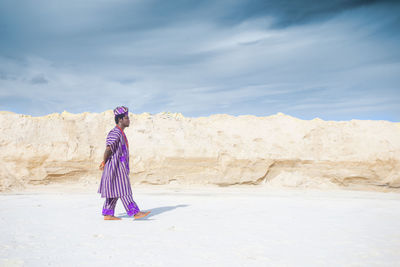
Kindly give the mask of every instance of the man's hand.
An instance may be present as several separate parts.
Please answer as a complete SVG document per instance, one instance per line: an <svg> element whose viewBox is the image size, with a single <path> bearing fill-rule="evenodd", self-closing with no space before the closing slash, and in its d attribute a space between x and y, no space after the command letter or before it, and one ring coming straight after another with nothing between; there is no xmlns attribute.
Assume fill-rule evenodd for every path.
<svg viewBox="0 0 400 267"><path fill-rule="evenodd" d="M107 161L111 155L112 153L110 146L107 146L105 151L104 154L104 159L102 163L100 164L99 169L103 171L104 170L105 162L107 162Z"/></svg>
<svg viewBox="0 0 400 267"><path fill-rule="evenodd" d="M104 161L102 162L101 163L99 167L100 170L103 171L105 166L105 162Z"/></svg>

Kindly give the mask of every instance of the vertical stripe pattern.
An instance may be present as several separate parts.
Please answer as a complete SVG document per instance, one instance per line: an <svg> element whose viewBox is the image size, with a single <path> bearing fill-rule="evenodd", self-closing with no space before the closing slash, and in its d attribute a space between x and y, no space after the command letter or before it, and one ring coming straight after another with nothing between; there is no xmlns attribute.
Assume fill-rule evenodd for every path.
<svg viewBox="0 0 400 267"><path fill-rule="evenodd" d="M114 127L109 133L106 140L106 146L110 146L112 154L108 161L105 164L104 171L103 171L98 193L101 193L102 198L117 198L125 196L132 196L132 193L129 176L129 148L127 142L123 133L118 127Z"/></svg>
<svg viewBox="0 0 400 267"><path fill-rule="evenodd" d="M109 215L114 216L114 212L118 199L119 198L107 198L105 201L103 208L102 213L104 216Z"/></svg>
<svg viewBox="0 0 400 267"><path fill-rule="evenodd" d="M121 197L121 200L126 211L128 215L128 216L132 216L138 213L140 210L136 203L133 199L132 195L129 195ZM105 217L105 215L109 215L114 216L114 213L118 198L106 198L103 208L102 213Z"/></svg>
<svg viewBox="0 0 400 267"><path fill-rule="evenodd" d="M140 210L136 203L133 199L132 195L129 195L121 197L122 202L126 211L127 211L128 216L132 216L139 212Z"/></svg>

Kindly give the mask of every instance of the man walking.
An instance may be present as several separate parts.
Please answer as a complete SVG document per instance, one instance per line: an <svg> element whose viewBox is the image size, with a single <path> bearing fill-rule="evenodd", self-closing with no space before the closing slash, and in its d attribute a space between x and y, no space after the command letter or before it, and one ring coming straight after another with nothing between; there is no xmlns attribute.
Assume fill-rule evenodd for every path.
<svg viewBox="0 0 400 267"><path fill-rule="evenodd" d="M101 197L106 199L104 204L102 213L104 217L104 220L122 220L119 218L114 216L115 205L120 197L129 217L132 216L136 219L142 218L148 215L151 212L141 212L139 208L133 199L129 175L129 148L128 141L124 132L124 128L129 127L130 122L128 112L128 108L122 106L114 109L115 121L116 125L109 133L106 140L106 149L104 153L104 159L99 168L103 171L99 188L98 193L101 193Z"/></svg>

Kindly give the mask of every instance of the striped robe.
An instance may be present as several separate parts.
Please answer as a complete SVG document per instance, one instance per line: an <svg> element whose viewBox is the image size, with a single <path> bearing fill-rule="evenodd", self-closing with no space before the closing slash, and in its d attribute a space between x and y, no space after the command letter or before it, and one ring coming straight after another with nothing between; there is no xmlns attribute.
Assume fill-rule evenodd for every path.
<svg viewBox="0 0 400 267"><path fill-rule="evenodd" d="M129 149L127 140L125 134L117 126L109 132L106 141L106 146L110 146L112 153L111 157L106 161L104 169L102 175L99 189L97 193L101 193L101 197L106 198L118 198L123 196L132 195L131 186L129 176Z"/></svg>

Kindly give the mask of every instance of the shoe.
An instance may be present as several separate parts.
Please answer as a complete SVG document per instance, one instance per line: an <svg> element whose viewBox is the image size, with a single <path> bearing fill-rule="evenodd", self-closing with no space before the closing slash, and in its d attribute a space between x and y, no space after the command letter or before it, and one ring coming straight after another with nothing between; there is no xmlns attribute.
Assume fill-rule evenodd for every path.
<svg viewBox="0 0 400 267"><path fill-rule="evenodd" d="M105 215L104 218L104 220L120 220L122 219L114 216L109 215Z"/></svg>
<svg viewBox="0 0 400 267"><path fill-rule="evenodd" d="M146 211L148 212L139 212L136 214L134 216L135 219L139 219L145 217L150 214L150 211Z"/></svg>

